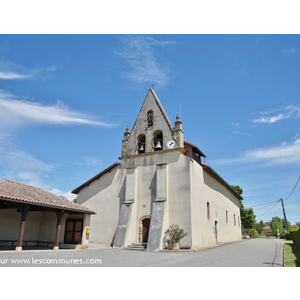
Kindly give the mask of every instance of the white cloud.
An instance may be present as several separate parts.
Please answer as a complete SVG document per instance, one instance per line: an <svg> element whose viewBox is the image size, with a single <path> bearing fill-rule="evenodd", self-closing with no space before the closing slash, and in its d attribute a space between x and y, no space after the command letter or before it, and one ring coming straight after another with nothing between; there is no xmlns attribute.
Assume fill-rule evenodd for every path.
<svg viewBox="0 0 300 300"><path fill-rule="evenodd" d="M273 165L292 164L296 164L300 163L300 138L299 138L292 142L284 142L279 145L271 147L258 148L246 151L240 154L233 158L227 159L222 159L214 161L214 163L219 164L231 164L235 163L240 164L263 164L273 166Z"/></svg>
<svg viewBox="0 0 300 300"><path fill-rule="evenodd" d="M163 85L167 83L170 79L171 73L166 63L167 62L159 61L156 51L156 47L165 47L176 43L172 41L162 41L155 39L151 37L139 36L127 36L121 39L122 43L121 47L116 50L116 53L124 59L129 65L131 69L130 71L122 73L122 76L134 82L143 83L151 83Z"/></svg>
<svg viewBox="0 0 300 300"><path fill-rule="evenodd" d="M0 79L5 79L9 80L16 79L20 79L29 78L33 76L31 74L25 75L19 74L14 72L6 71L0 71Z"/></svg>
<svg viewBox="0 0 300 300"><path fill-rule="evenodd" d="M268 124L274 123L280 120L287 119L290 117L290 114L280 114L276 116L264 117L263 117L256 119L253 120L254 123L270 123Z"/></svg>
<svg viewBox="0 0 300 300"><path fill-rule="evenodd" d="M251 122L258 124L259 123L266 123L270 124L275 123L281 120L288 119L294 116L295 117L299 117L300 115L300 107L291 105L287 106L283 109L281 109L282 112L278 114L271 116L264 116L257 119L255 119ZM276 110L267 110L269 111L261 112L259 113L262 115L267 115L271 114Z"/></svg>
<svg viewBox="0 0 300 300"><path fill-rule="evenodd" d="M49 190L48 191L56 195L65 197L67 199L71 201L72 201L77 198L77 195L72 193L70 192L72 191L66 192L62 192L61 190L54 188L53 188Z"/></svg>
<svg viewBox="0 0 300 300"><path fill-rule="evenodd" d="M41 181L41 180L44 176L43 175L40 171L32 172L34 171L25 171L17 173L17 179L29 185L36 187L42 187L43 185Z"/></svg>
<svg viewBox="0 0 300 300"><path fill-rule="evenodd" d="M0 117L2 121L2 126L11 127L15 127L33 124L41 124L64 125L91 125L107 127L115 127L115 124L97 121L90 116L82 113L70 110L68 107L59 101L55 104L51 105L47 105L36 102L32 102L23 100L19 100L14 96L0 90Z"/></svg>

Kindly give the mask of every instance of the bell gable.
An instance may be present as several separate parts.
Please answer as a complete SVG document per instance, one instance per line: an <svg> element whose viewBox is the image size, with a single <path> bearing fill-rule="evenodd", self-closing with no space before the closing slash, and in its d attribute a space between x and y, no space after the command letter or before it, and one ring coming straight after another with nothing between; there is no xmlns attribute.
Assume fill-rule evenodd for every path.
<svg viewBox="0 0 300 300"><path fill-rule="evenodd" d="M181 127L181 122L178 115L174 128L162 105L153 89L150 88L148 92L130 133L128 126L124 133L124 137L122 145L122 157L158 151L171 149L177 147L183 147L183 133Z"/></svg>

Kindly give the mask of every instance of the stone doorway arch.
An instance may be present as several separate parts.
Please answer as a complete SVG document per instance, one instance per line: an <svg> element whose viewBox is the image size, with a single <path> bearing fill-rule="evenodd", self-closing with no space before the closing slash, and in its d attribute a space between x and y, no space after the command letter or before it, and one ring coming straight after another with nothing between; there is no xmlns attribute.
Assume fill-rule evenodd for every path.
<svg viewBox="0 0 300 300"><path fill-rule="evenodd" d="M149 237L150 224L151 218L148 214L147 216L143 216L139 221L139 243L147 243L148 241L148 235Z"/></svg>

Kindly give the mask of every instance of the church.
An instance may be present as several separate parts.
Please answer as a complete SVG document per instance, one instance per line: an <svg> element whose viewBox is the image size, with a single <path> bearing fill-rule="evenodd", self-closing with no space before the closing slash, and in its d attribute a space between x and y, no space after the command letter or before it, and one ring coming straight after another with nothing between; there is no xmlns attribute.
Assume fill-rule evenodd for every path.
<svg viewBox="0 0 300 300"><path fill-rule="evenodd" d="M148 251L160 251L166 246L164 233L170 225L176 224L188 234L180 242L180 249L194 249L212 246L221 243L241 240L241 223L239 202L243 198L235 192L228 183L209 166L205 162L206 155L195 145L184 140L183 124L178 114L173 125L154 91L151 87L148 92L137 117L131 129L127 125L122 142L121 156L118 161L72 191L78 195L77 202L97 213L91 217L91 225L90 242L110 245L115 248L129 248L137 244L143 247Z"/></svg>

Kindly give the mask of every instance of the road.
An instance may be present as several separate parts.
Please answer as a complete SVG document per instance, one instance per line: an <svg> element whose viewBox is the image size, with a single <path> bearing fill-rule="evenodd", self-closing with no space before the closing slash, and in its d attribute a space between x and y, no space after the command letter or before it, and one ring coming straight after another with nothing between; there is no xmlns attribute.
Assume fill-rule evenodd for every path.
<svg viewBox="0 0 300 300"><path fill-rule="evenodd" d="M210 248L197 251L181 251L177 252L165 251L156 253L152 252L128 250L113 249L109 247L94 247L88 250L71 250L49 251L45 250L39 251L24 251L20 253L4 251L0 251L0 267L51 267L55 266L64 267L165 267L283 267L283 241L276 239L251 239L229 244L225 244Z"/></svg>

